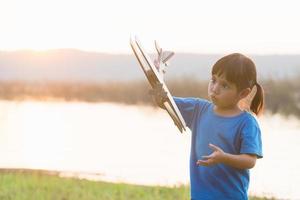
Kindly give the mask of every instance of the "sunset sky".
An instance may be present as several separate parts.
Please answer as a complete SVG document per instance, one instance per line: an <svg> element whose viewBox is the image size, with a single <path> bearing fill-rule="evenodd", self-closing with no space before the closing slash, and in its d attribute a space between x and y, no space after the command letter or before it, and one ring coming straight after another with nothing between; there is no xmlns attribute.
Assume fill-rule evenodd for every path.
<svg viewBox="0 0 300 200"><path fill-rule="evenodd" d="M299 7L297 1L285 0L252 0L248 1L236 0L209 0L203 1L197 0L193 1L155 0L148 1L136 0L109 0L105 1L99 0L0 0L0 50L13 50L26 49L41 50L61 48L74 48L89 51L116 53L131 53L129 45L129 39L131 35L138 35L146 48L153 49L153 40L158 40L162 46L177 52L210 53L221 53L237 51L246 53L265 54L300 54L300 28L299 24L300 16Z"/></svg>

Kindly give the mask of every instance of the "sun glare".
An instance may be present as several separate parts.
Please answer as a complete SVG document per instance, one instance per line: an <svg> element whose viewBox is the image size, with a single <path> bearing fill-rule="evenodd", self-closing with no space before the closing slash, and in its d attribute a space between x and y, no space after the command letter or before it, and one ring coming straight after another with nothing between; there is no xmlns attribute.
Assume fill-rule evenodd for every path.
<svg viewBox="0 0 300 200"><path fill-rule="evenodd" d="M25 49L42 50L62 48L73 48L92 51L112 52L116 53L131 52L128 43L131 34L139 34L144 41L151 41L151 48L153 47L152 40L157 39L175 51L206 53L216 53L232 51L240 51L252 53L300 53L300 42L299 37L300 29L297 25L299 17L296 1L291 0L279 1L268 0L264 1L255 0L242 2L234 0L220 1L214 0L202 2L196 1L180 2L168 0L164 1L155 0L148 2L133 0L124 1L116 0L107 1L97 0L80 0L76 1L66 0L12 0L8 1L0 1L0 50L10 50Z"/></svg>

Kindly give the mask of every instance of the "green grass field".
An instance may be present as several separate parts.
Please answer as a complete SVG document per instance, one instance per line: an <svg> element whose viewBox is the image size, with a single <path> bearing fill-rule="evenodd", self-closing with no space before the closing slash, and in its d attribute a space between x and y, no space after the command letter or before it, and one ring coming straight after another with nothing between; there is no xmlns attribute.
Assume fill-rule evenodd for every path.
<svg viewBox="0 0 300 200"><path fill-rule="evenodd" d="M143 186L118 183L97 182L72 178L62 178L55 175L46 175L48 174L33 171L29 172L14 172L0 171L0 199L3 200L178 200L189 200L190 198L188 186L169 187L151 186ZM262 198L250 197L250 200L257 200L268 199L266 198Z"/></svg>

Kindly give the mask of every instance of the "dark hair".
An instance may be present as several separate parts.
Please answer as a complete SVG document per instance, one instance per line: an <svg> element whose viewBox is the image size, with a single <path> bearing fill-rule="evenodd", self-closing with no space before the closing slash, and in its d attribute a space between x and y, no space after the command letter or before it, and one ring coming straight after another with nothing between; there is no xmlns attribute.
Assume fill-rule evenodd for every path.
<svg viewBox="0 0 300 200"><path fill-rule="evenodd" d="M217 75L219 76L224 75L225 79L231 82L237 86L238 91L248 88L252 89L255 85L257 87L257 91L251 103L250 107L251 111L257 115L260 115L263 110L264 106L264 93L263 89L260 84L257 83L257 78L256 67L253 61L249 58L241 54L237 53L234 53L221 58L213 66L212 71L212 75Z"/></svg>

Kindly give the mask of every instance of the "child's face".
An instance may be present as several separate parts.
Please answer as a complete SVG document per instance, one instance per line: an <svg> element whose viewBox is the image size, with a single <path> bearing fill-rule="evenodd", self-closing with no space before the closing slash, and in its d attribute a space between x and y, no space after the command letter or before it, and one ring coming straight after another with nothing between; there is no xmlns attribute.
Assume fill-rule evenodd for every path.
<svg viewBox="0 0 300 200"><path fill-rule="evenodd" d="M231 83L232 82L227 81L223 75L219 76L215 74L216 75L213 75L209 83L208 90L208 94L211 100L214 104L220 108L226 109L230 109L236 107L240 99L239 97L238 90L235 84Z"/></svg>

